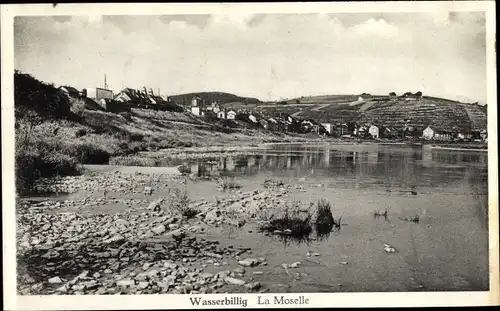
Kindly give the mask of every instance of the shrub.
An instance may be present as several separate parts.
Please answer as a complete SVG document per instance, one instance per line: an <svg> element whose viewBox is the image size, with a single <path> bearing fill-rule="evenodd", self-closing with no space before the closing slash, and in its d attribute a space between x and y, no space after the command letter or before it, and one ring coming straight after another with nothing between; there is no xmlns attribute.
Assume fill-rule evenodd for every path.
<svg viewBox="0 0 500 311"><path fill-rule="evenodd" d="M79 144L75 146L73 145L68 145L68 154L73 155L80 163L85 164L109 164L110 153L94 145L83 143L85 144Z"/></svg>
<svg viewBox="0 0 500 311"><path fill-rule="evenodd" d="M194 207L189 206L190 200L188 196L187 191L176 188L170 195L172 199L171 202L171 208L179 213L183 216L189 219L195 217L200 211Z"/></svg>
<svg viewBox="0 0 500 311"><path fill-rule="evenodd" d="M87 130L85 129L78 129L75 133L75 137L77 138L85 136L87 134Z"/></svg>
<svg viewBox="0 0 500 311"><path fill-rule="evenodd" d="M144 140L144 135L137 133L130 133L129 137L129 141L135 142L139 142Z"/></svg>
<svg viewBox="0 0 500 311"><path fill-rule="evenodd" d="M35 78L28 74L20 73L19 71L15 71L14 76L14 101L16 118L20 118L28 114L30 110L44 117L58 119L67 118L71 113L70 107L71 107L68 97L52 85L46 84L39 81Z"/></svg>
<svg viewBox="0 0 500 311"><path fill-rule="evenodd" d="M85 102L81 100L73 100L73 101L70 105L70 112L79 117L82 117L84 113L85 109Z"/></svg>
<svg viewBox="0 0 500 311"><path fill-rule="evenodd" d="M16 139L15 162L15 170L16 192L22 195L31 192L34 185L37 179L43 177L61 176L72 175L76 175L80 173L80 169L77 160L73 157L66 155L53 152L45 148L37 148L36 144L30 145L26 144L26 141Z"/></svg>

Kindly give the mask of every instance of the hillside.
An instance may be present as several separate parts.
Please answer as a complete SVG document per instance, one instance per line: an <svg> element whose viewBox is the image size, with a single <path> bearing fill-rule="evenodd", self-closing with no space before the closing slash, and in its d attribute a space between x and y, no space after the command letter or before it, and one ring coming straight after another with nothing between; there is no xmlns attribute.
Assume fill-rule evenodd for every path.
<svg viewBox="0 0 500 311"><path fill-rule="evenodd" d="M106 164L114 157L122 157L142 151L195 146L237 145L277 141L294 137L249 127L241 122L224 121L198 117L185 112L159 111L141 108L133 108L128 112L115 113L97 110L90 110L86 102L69 97L53 85L42 82L30 75L16 72L14 76L14 91L16 126L15 134L16 184L16 192L21 193L29 192L38 178L79 173L79 164Z"/></svg>
<svg viewBox="0 0 500 311"><path fill-rule="evenodd" d="M487 115L486 106L458 102L446 99L425 96L417 100L409 100L402 98L393 98L378 96L365 96L362 101L357 101L357 96L351 95L335 95L333 96L326 96L304 97L271 105L259 105L254 109L273 115L286 114L305 119L312 119L324 123L340 123L354 121L360 123L375 123L391 127L399 127L404 126L405 120L409 120L409 124L421 130L430 125L440 128L447 129L457 128L464 131L486 129Z"/></svg>
<svg viewBox="0 0 500 311"><path fill-rule="evenodd" d="M262 103L259 99L255 98L247 97L242 97L233 94L221 92L201 92L197 93L191 93L175 95L169 96L169 99L176 104L182 106L190 104L193 97L198 96L207 103L211 103L215 101L220 104L234 103L253 104L258 104Z"/></svg>

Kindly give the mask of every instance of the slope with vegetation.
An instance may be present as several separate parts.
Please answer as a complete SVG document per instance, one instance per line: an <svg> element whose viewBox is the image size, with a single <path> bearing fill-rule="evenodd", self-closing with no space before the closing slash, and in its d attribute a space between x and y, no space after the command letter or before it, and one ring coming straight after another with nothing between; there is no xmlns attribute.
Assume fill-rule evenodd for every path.
<svg viewBox="0 0 500 311"><path fill-rule="evenodd" d="M274 140L278 134L247 128L241 128L242 124L223 122L201 118L188 113L172 112L135 108L128 112L113 113L95 110L89 110L84 100L71 98L52 85L41 82L27 73L14 72L15 111L15 137L16 189L19 194L30 192L38 178L59 175L79 174L81 164L107 164L111 157L126 155L141 151L168 148L227 144L244 141L255 143Z"/></svg>
<svg viewBox="0 0 500 311"><path fill-rule="evenodd" d="M429 125L444 129L458 129L466 132L486 128L487 114L486 106L458 102L446 99L425 96L411 101L406 98L393 96L363 96L363 101L357 101L357 96L338 95L326 96L303 97L271 105L263 105L256 107L260 112L278 116L282 113L305 119L311 119L324 123L341 123L356 122L360 124L367 123L374 123L386 126L399 128L407 124L422 130Z"/></svg>

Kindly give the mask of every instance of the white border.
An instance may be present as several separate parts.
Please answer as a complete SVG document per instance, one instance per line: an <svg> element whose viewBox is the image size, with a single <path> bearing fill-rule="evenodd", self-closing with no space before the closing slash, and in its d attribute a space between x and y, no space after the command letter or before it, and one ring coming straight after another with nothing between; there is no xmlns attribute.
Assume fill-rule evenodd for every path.
<svg viewBox="0 0 500 311"><path fill-rule="evenodd" d="M499 281L498 230L498 186L496 68L495 45L496 26L494 1L429 1L429 2L301 3L278 3L174 4L59 4L54 8L52 4L22 5L1 5L1 12L2 124L2 158L3 242L4 308L8 310L105 309L149 309L176 308L180 309L193 308L189 300L192 295L155 295L139 296L135 295L113 296L16 296L15 249L15 237L14 150L13 75L14 69L13 50L13 16L58 15L130 15L195 14L277 13L380 12L421 12L447 10L445 11L486 11L487 59L487 88L489 149L488 153L489 173L489 208L490 292L431 292L407 293L334 293L284 294L289 297L307 296L310 301L310 305L302 305L298 307L344 307L423 306L465 306L498 305L500 301ZM209 295L210 299L230 297L242 297L248 299L248 307L264 307L257 304L257 294L227 295ZM264 298L272 298L275 294L259 294ZM294 307L293 305L281 306L272 305L271 307Z"/></svg>

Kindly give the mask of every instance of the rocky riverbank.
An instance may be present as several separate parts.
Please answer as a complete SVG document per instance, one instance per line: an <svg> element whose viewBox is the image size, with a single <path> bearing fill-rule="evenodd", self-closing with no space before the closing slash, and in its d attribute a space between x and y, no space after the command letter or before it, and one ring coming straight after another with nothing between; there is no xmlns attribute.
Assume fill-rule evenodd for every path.
<svg viewBox="0 0 500 311"><path fill-rule="evenodd" d="M187 177L167 174L148 174L111 171L107 172L91 172L81 176L41 180L36 189L42 192L64 193L66 197L22 198L17 201L17 231L18 289L20 294L124 294L250 292L270 290L254 279L261 273L258 268L267 265L266 258L251 257L251 249L239 245L223 247L217 241L203 238L204 232L211 227L240 227L249 222L265 220L271 209L286 204L285 197L291 186L269 187L248 191L231 190L218 192L213 200L187 200L184 207L179 208L179 191L187 181ZM195 214L188 217L182 215L184 209L195 210ZM152 195L144 194L144 188L151 188Z"/></svg>

